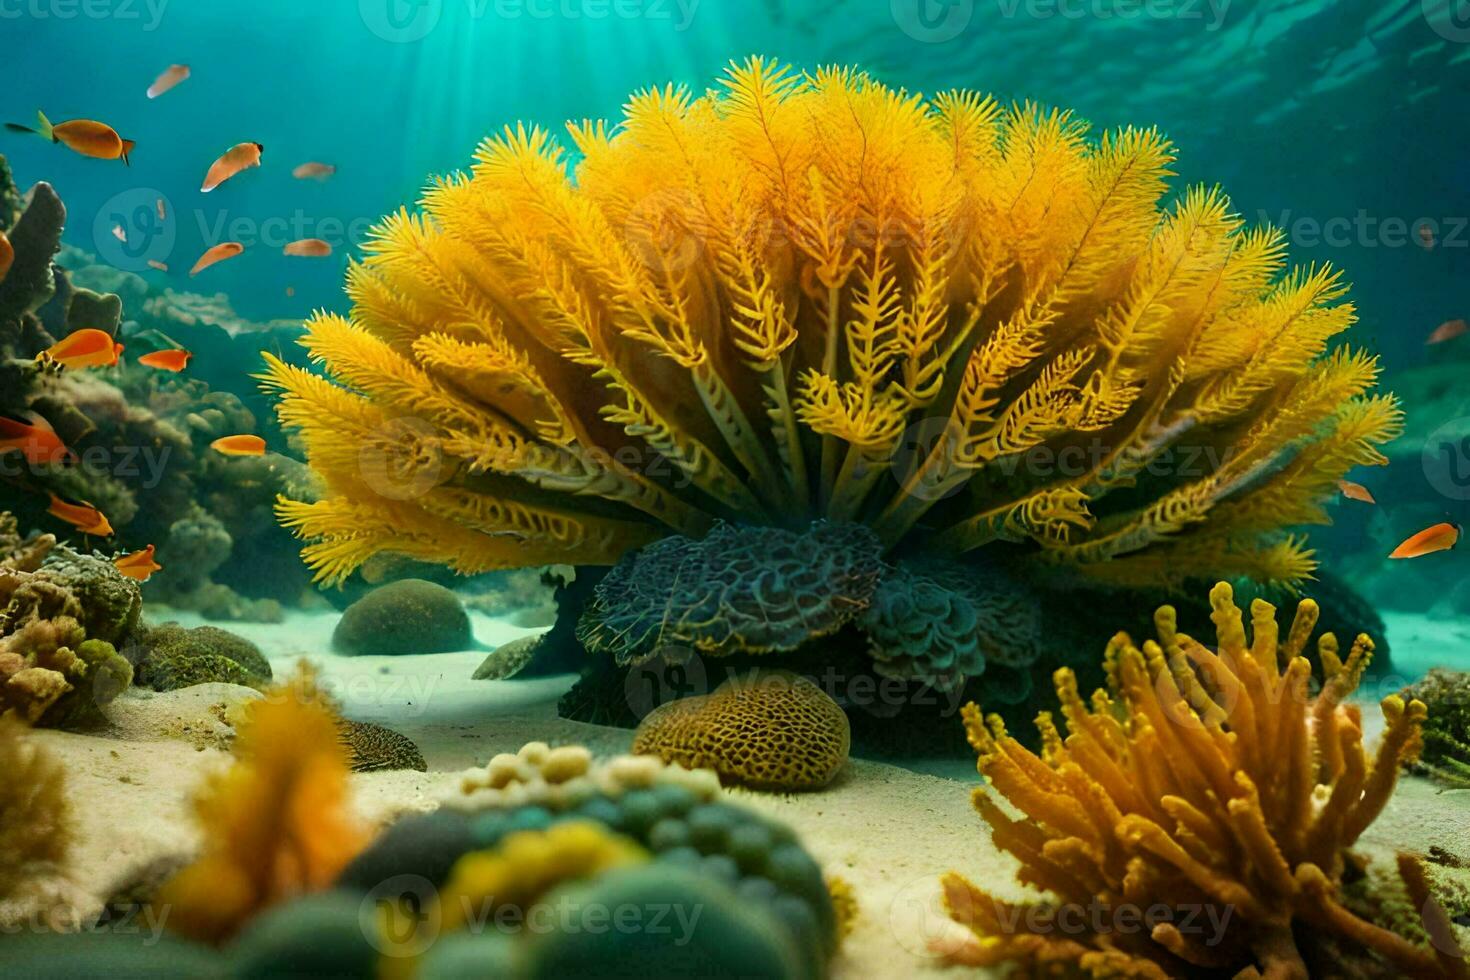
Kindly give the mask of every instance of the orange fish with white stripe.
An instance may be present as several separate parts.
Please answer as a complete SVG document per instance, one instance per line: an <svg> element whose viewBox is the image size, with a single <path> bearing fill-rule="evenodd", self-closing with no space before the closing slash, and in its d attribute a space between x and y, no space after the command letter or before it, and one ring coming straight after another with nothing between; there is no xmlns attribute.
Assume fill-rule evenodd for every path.
<svg viewBox="0 0 1470 980"><path fill-rule="evenodd" d="M1345 480L1337 480L1337 486L1344 497L1357 501L1370 504L1376 504L1376 500L1368 489L1360 484Z"/></svg>
<svg viewBox="0 0 1470 980"><path fill-rule="evenodd" d="M240 434L220 438L211 443L211 448L224 455L231 456L263 456L266 451L266 444L264 439L256 435Z"/></svg>
<svg viewBox="0 0 1470 980"><path fill-rule="evenodd" d="M38 356L36 360L49 360L71 369L115 366L124 348L111 334L99 329L86 328L73 332Z"/></svg>
<svg viewBox="0 0 1470 980"><path fill-rule="evenodd" d="M208 193L246 169L260 166L264 147L261 143L252 142L238 144L227 151L212 164L201 188L202 192Z"/></svg>
<svg viewBox="0 0 1470 980"><path fill-rule="evenodd" d="M138 582L147 582L154 573L162 570L162 566L155 561L155 546L150 544L143 550L120 556L113 560L113 564L121 574Z"/></svg>
<svg viewBox="0 0 1470 980"><path fill-rule="evenodd" d="M0 415L0 453L19 451L30 465L51 465L74 462L75 454L66 446L47 420L35 413L28 413L24 418Z"/></svg>
<svg viewBox="0 0 1470 980"><path fill-rule="evenodd" d="M52 492L50 496L49 514L75 527L84 534L106 537L112 536L114 531L105 515L93 505L84 501L69 501Z"/></svg>
<svg viewBox="0 0 1470 980"><path fill-rule="evenodd" d="M332 255L332 246L327 242L321 239L310 238L292 242L286 245L283 251L286 256L305 257L326 257Z"/></svg>

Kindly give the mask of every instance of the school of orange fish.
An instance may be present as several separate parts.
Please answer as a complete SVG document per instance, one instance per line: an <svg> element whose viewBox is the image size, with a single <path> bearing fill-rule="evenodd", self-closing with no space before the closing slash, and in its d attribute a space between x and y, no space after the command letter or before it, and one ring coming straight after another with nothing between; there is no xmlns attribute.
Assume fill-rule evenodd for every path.
<svg viewBox="0 0 1470 980"><path fill-rule="evenodd" d="M114 128L94 120L80 119L54 124L39 110L35 127L6 122L7 131L38 136L89 158L129 162L136 142L122 138ZM44 417L29 411L22 417L0 415L0 453L17 452L32 466L73 465L79 459ZM49 370L85 370L117 367L126 348L109 333L94 327L78 329L38 355L36 360ZM115 532L104 513L87 501L65 499L51 492L48 513L85 535L109 539ZM243 142L227 150L209 167L200 190L207 194L247 169L261 166L264 146L257 142ZM151 543L141 550L116 556L112 563L125 575L143 583L162 568L155 560L155 547ZM175 374L186 372L193 354L180 344L150 352L137 358L138 365ZM267 449L264 439L254 434L238 434L215 439L210 449L227 456L263 456ZM159 75L146 91L147 99L156 99L191 77L191 67L176 63ZM227 241L209 248L189 271L191 277L216 264L242 254L244 245ZM324 240L312 238L289 243L283 250L286 256L316 258L332 255L332 246ZM324 181L337 172L334 166L315 161L298 165L292 172L295 179ZM0 231L0 282L6 278L14 261L14 250L4 231ZM160 220L167 219L166 203L160 198L155 206ZM148 259L150 268L167 273L168 264ZM126 231L115 225L111 234L126 244Z"/></svg>
<svg viewBox="0 0 1470 980"><path fill-rule="evenodd" d="M7 122L7 130L36 135L86 156L106 160L121 159L126 166L136 143L121 137L112 127L92 120L73 120L54 125L39 110L36 128ZM76 459L44 418L31 413L23 419L0 416L0 452L19 451L32 465L47 465ZM117 366L125 347L104 331L81 328L38 356L38 361L72 370ZM211 164L200 189L207 194L247 169L261 166L264 146L257 142L239 142ZM1462 527L1452 522L1440 522L1410 536L1390 553L1389 559L1413 558L1451 549L1458 543ZM87 535L109 537L114 533L104 514L86 502L63 500L52 493L49 513ZM144 550L116 557L115 564L122 573L143 582L162 568L153 560L154 547L150 544ZM137 359L142 366L177 373L186 371L192 354L181 347L150 352ZM264 455L266 442L256 435L242 434L217 439L210 447L225 455ZM191 277L216 264L241 255L244 245L227 241L209 248L188 272ZM147 88L147 98L155 99L191 77L188 65L171 65ZM303 239L284 246L285 256L324 257L332 254L331 244L320 239ZM1470 327L1463 318L1443 322L1425 339L1428 345L1442 344L1465 334ZM295 179L326 180L335 173L335 166L311 161L292 169ZM1375 505L1373 494L1361 485L1343 479L1337 484L1344 498ZM13 250L4 233L0 231L0 282L4 279L13 261ZM1428 226L1420 228L1420 245L1431 250L1438 244ZM156 203L160 220L167 216L162 199ZM167 273L165 264L151 259L149 266ZM124 229L115 227L113 235L126 242Z"/></svg>

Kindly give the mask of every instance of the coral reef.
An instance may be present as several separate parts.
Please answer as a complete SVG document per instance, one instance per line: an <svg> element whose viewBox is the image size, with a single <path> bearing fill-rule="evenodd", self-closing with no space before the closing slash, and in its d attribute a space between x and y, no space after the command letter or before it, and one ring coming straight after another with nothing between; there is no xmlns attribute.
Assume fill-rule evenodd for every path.
<svg viewBox="0 0 1470 980"><path fill-rule="evenodd" d="M138 619L139 601L136 586L107 563L59 548L51 535L19 536L13 515L0 512L0 717L15 716L28 723L47 727L88 728L104 723L103 709L133 682L133 667L112 645L131 636Z"/></svg>
<svg viewBox="0 0 1470 980"><path fill-rule="evenodd" d="M1105 658L1110 685L1085 704L1070 670L1057 671L1056 684L1068 733L1064 738L1047 712L1037 718L1044 749L1038 757L1009 736L998 716L984 718L973 703L964 710L966 728L991 790L976 790L974 800L997 845L1020 860L1019 881L1053 894L1062 907L1009 904L951 873L942 882L950 915L970 930L962 940L943 941L950 960L975 965L1014 964L1023 970L1074 970L1087 975L1162 977L1200 972L1305 979L1313 941L1340 941L1366 959L1413 976L1458 976L1458 950L1422 946L1352 913L1343 903L1343 877L1356 867L1350 849L1389 801L1403 761L1417 754L1426 706L1391 695L1381 704L1387 727L1375 757L1365 751L1360 706L1348 702L1373 651L1372 640L1361 634L1344 660L1331 633L1317 640L1327 682L1309 698L1310 664L1301 656L1317 623L1316 603L1303 599L1284 638L1269 603L1252 602L1250 636L1228 585L1221 582L1210 596L1219 649L1213 651L1178 630L1174 609L1165 605L1156 614L1157 639L1137 648L1125 633L1114 638ZM1067 909L1097 904L1151 909L1146 926L1136 929L1067 930L1054 927ZM1398 870L1418 909L1429 899L1419 860L1404 856ZM1190 909L1231 909L1218 934L1207 936L1181 918ZM991 797L992 790L1021 812L1015 819Z"/></svg>
<svg viewBox="0 0 1470 980"><path fill-rule="evenodd" d="M537 656L539 646L544 642L544 635L538 634L519 638L503 644L487 655L471 677L475 680L498 680L507 679L516 675Z"/></svg>
<svg viewBox="0 0 1470 980"><path fill-rule="evenodd" d="M1422 679L1406 688L1400 695L1406 700L1419 700L1427 706L1428 714L1423 730L1423 751L1409 763L1411 771L1434 778L1455 788L1470 788L1470 673L1437 667Z"/></svg>
<svg viewBox="0 0 1470 980"><path fill-rule="evenodd" d="M0 771L5 775L0 781L0 900L9 899L35 879L37 865L56 866L65 860L74 832L64 790L65 775L62 763L28 739L25 725L10 717L0 717Z"/></svg>
<svg viewBox="0 0 1470 980"><path fill-rule="evenodd" d="M199 684L220 682L259 688L269 683L273 677L270 664L253 643L228 631L208 626L187 629L176 623L166 623L148 630L137 643L125 651L133 656L138 683L158 691L171 691Z"/></svg>
<svg viewBox="0 0 1470 980"><path fill-rule="evenodd" d="M367 834L346 811L349 754L339 737L338 719L319 700L307 679L274 688L270 696L245 706L233 749L237 759L230 769L209 779L194 802L205 841L199 858L167 882L156 897L157 904L171 908L168 928L188 938L217 944L235 934L244 923L264 909L304 893L325 890L367 841Z"/></svg>
<svg viewBox="0 0 1470 980"><path fill-rule="evenodd" d="M427 762L414 742L401 734L379 725L343 719L340 723L342 739L349 752L349 768L354 772L368 772L394 770L406 770L427 771Z"/></svg>
<svg viewBox="0 0 1470 980"><path fill-rule="evenodd" d="M380 587L356 602L344 612L333 633L332 646L337 652L354 656L417 654L460 651L472 646L473 638L468 616L456 593L437 584L417 579L403 579Z"/></svg>
<svg viewBox="0 0 1470 980"><path fill-rule="evenodd" d="M640 725L631 748L635 754L652 755L685 768L710 768L729 781L752 788L787 792L820 788L830 783L846 762L850 745L849 723L841 708L813 682L781 670L733 677L710 695L686 698L663 704L650 713Z"/></svg>
<svg viewBox="0 0 1470 980"><path fill-rule="evenodd" d="M556 620L557 610L554 598L556 586L571 580L576 574L574 567L562 565L543 568L513 569L490 573L470 579L459 590L468 609L503 618L515 625L526 627L550 626Z"/></svg>

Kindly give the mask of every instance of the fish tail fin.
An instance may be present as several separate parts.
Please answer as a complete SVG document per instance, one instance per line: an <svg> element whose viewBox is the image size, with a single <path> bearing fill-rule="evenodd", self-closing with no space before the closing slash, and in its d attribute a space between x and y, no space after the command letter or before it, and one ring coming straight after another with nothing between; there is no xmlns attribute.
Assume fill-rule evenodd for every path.
<svg viewBox="0 0 1470 980"><path fill-rule="evenodd" d="M130 167L130 155L136 144L134 140L123 140L121 157L126 167Z"/></svg>
<svg viewBox="0 0 1470 980"><path fill-rule="evenodd" d="M54 143L58 141L52 124L43 111L38 110L37 114L39 127L36 131L38 135L45 139Z"/></svg>

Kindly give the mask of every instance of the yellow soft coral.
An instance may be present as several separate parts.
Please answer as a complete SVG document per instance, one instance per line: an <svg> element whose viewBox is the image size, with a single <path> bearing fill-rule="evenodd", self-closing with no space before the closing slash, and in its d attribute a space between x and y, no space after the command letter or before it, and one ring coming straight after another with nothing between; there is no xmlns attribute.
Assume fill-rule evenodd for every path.
<svg viewBox="0 0 1470 980"><path fill-rule="evenodd" d="M282 501L280 517L311 542L303 553L320 578L335 582L381 551L448 563L464 572L547 563L610 564L626 550L674 532L699 535L716 519L799 528L815 517L871 524L889 548L919 536L929 548L962 553L1008 541L1022 554L1138 584L1237 573L1289 583L1312 573L1311 551L1278 529L1326 520L1320 505L1351 466L1384 462L1376 448L1400 426L1394 399L1374 394L1376 360L1328 341L1355 321L1342 278L1329 268L1287 269L1281 232L1246 228L1217 189L1191 189L1166 202L1173 150L1158 132L1128 128L1093 138L1073 115L952 91L927 100L839 67L804 75L752 58L702 96L674 86L635 93L619 126L589 121L569 126L578 161L541 129L511 128L480 146L472 173L437 180L423 196L423 213L388 217L348 275L352 316L316 315L303 342L331 380L271 360L267 377L328 491L318 502Z"/></svg>
<svg viewBox="0 0 1470 980"><path fill-rule="evenodd" d="M33 742L26 726L12 716L0 717L0 831L0 900L13 898L39 876L39 868L57 868L64 860L74 840L74 823L65 792L65 771L61 762L52 754Z"/></svg>
<svg viewBox="0 0 1470 980"><path fill-rule="evenodd" d="M265 699L247 706L238 724L234 750L237 759L229 769L209 780L194 802L204 838L201 856L163 886L157 901L169 909L169 927L187 937L210 942L224 941L262 909L296 896L326 888L368 841L368 834L347 809L348 752L339 735L338 722L307 678L272 689Z"/></svg>
<svg viewBox="0 0 1470 980"><path fill-rule="evenodd" d="M1111 692L1098 691L1086 705L1069 670L1057 671L1056 684L1068 732L1064 739L1048 712L1037 718L1044 749L1039 758L1007 734L998 716L983 719L973 703L964 712L966 728L990 787L1021 812L1016 820L983 790L975 791L974 804L991 828L994 843L1021 861L1020 882L1055 894L1062 908L1033 910L1000 900L953 873L943 880L950 914L972 932L945 947L951 959L973 965L1074 966L1090 976L1163 978L1198 970L1304 980L1308 973L1292 931L1296 923L1381 957L1408 976L1456 976L1453 949L1426 949L1351 913L1339 900L1350 848L1388 802L1402 761L1418 752L1425 705L1392 695L1381 704L1387 727L1374 757L1364 749L1361 710L1345 700L1355 691L1374 646L1361 635L1344 661L1330 633L1317 642L1327 680L1315 698L1307 695L1312 669L1302 653L1317 621L1317 606L1305 599L1283 640L1270 604L1253 602L1249 637L1229 586L1221 582L1211 593L1218 651L1177 631L1174 609L1163 606L1155 616L1159 638L1139 648L1120 633L1106 652ZM1104 928L1068 928L1069 912L1100 909ZM1413 859L1402 858L1401 871L1412 894L1424 892ZM1130 911L1149 915L1146 927L1116 928Z"/></svg>

